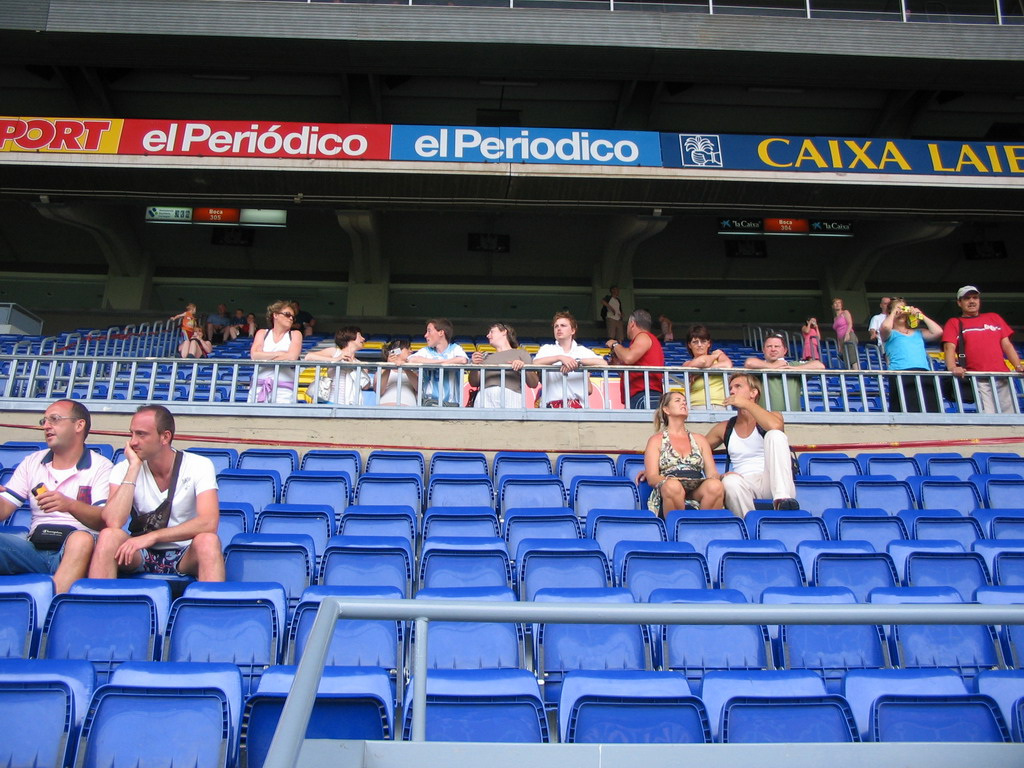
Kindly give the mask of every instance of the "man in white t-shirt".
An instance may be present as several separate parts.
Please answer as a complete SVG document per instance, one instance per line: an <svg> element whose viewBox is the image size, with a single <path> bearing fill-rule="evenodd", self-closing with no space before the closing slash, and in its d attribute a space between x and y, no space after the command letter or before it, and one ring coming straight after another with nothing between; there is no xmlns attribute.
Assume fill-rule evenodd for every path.
<svg viewBox="0 0 1024 768"><path fill-rule="evenodd" d="M574 340L578 325L573 315L565 310L554 314L553 323L554 343L541 346L534 358L534 364L540 366L553 366L554 370L543 372L541 397L544 408L583 408L588 398L591 387L589 375L584 368L607 366L607 361L588 348L579 344Z"/></svg>
<svg viewBox="0 0 1024 768"><path fill-rule="evenodd" d="M890 297L882 297L879 306L881 311L870 319L868 328L869 332L869 341L879 346L884 348L883 341L880 335L880 327L887 317L891 301Z"/></svg>
<svg viewBox="0 0 1024 768"><path fill-rule="evenodd" d="M767 410L760 405L760 383L756 375L748 373L737 373L730 376L729 387L730 395L722 402L738 410L737 417L716 424L706 436L712 450L724 444L730 459L730 471L722 476L726 507L741 518L754 508L754 498L772 498L775 510L799 509L795 494L790 447L784 431L784 419L781 413Z"/></svg>
<svg viewBox="0 0 1024 768"><path fill-rule="evenodd" d="M219 507L215 468L210 460L203 456L174 449L172 445L175 429L173 416L164 406L147 405L139 408L132 419L124 460L111 470L109 496L103 515L106 527L100 532L89 570L90 578L116 578L117 574L139 572L192 575L203 581L224 581L225 571L220 539L217 534ZM167 498L172 479L174 487L169 518L164 525L145 526L142 532L130 534L122 528L126 522L156 511ZM142 519L131 525L133 531Z"/></svg>

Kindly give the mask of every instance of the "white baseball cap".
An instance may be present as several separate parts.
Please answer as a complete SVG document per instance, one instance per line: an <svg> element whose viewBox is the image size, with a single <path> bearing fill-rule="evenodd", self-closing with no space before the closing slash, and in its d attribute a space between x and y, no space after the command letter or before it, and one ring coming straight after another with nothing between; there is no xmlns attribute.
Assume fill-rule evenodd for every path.
<svg viewBox="0 0 1024 768"><path fill-rule="evenodd" d="M972 285L965 285L958 290L957 295L957 300L961 299L967 294L972 292L980 294L980 290L976 286Z"/></svg>

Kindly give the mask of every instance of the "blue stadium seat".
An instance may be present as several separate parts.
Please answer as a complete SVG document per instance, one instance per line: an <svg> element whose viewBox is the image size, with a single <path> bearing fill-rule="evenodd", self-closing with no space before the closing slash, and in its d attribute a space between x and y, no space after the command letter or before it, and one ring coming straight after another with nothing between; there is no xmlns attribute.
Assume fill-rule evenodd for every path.
<svg viewBox="0 0 1024 768"><path fill-rule="evenodd" d="M974 692L991 697L998 706L1004 721L1011 730L1013 739L1018 742L1022 741L1021 723L1019 717L1020 708L1024 699L1024 670L1014 669L1010 670L982 670L974 680Z"/></svg>
<svg viewBox="0 0 1024 768"><path fill-rule="evenodd" d="M490 476L486 455L479 452L458 452L438 451L433 454L430 461L429 472L430 476L439 475L485 475Z"/></svg>
<svg viewBox="0 0 1024 768"><path fill-rule="evenodd" d="M885 552L891 542L909 539L909 533L903 520L898 517L879 510L881 514L857 515L858 510L849 510L851 514L838 516L836 523L837 531L837 538L842 541L856 540L861 541L868 541L877 552Z"/></svg>
<svg viewBox="0 0 1024 768"><path fill-rule="evenodd" d="M268 504L276 503L280 500L281 478L275 471L259 470L232 469L223 471L217 474L218 496L221 503L232 504L238 502L249 503L256 514Z"/></svg>
<svg viewBox="0 0 1024 768"><path fill-rule="evenodd" d="M364 587L381 587L390 586L399 589L404 597L411 597L414 559L412 544L409 539L399 536L354 536L346 535L332 537L324 554L318 581L325 586Z"/></svg>
<svg viewBox="0 0 1024 768"><path fill-rule="evenodd" d="M665 542L667 538L663 521L646 510L591 509L586 518L585 536L596 540L611 562L616 546L620 541L636 541Z"/></svg>
<svg viewBox="0 0 1024 768"><path fill-rule="evenodd" d="M972 517L962 515L959 511L952 509L919 509L900 511L899 516L906 523L911 539L924 540L947 540L952 539L960 542L965 549L969 549L974 542L985 535L980 523Z"/></svg>
<svg viewBox="0 0 1024 768"><path fill-rule="evenodd" d="M842 508L850 506L848 495L845 486L839 481L800 477L795 480L796 496L800 508L820 516L827 508Z"/></svg>
<svg viewBox="0 0 1024 768"><path fill-rule="evenodd" d="M558 701L562 681L567 672L580 669L601 670L625 669L642 670L652 668L650 647L645 628L641 625L613 624L569 624L543 623L534 630L534 652L538 676L544 680L544 699L548 705L555 706ZM547 588L536 591L535 602L576 602L621 604L634 602L629 590L618 588Z"/></svg>
<svg viewBox="0 0 1024 768"><path fill-rule="evenodd" d="M359 452L354 450L328 449L315 449L306 452L302 458L300 469L306 471L342 472L347 474L353 484L361 473L362 461Z"/></svg>
<svg viewBox="0 0 1024 768"><path fill-rule="evenodd" d="M766 627L759 625L668 624L658 627L657 655L663 669L680 671L695 685L708 673L714 670L760 670L772 668L768 631ZM728 589L657 589L650 594L650 603L680 603L739 604L747 602L742 593Z"/></svg>
<svg viewBox="0 0 1024 768"><path fill-rule="evenodd" d="M603 477L575 476L568 487L568 497L570 505L579 517L586 518L591 510L600 509L635 510L640 508L639 492L635 483L625 478L615 477Z"/></svg>
<svg viewBox="0 0 1024 768"><path fill-rule="evenodd" d="M872 712L874 741L881 742L1010 742L1010 734L995 701L988 696L977 694L965 694L957 696L884 695L875 700Z"/></svg>
<svg viewBox="0 0 1024 768"><path fill-rule="evenodd" d="M548 727L537 679L527 670L504 669L472 670L432 670L427 678L426 740L432 741L541 743L548 741ZM407 741L411 737L414 686L418 683L413 678L406 690L403 736Z"/></svg>
<svg viewBox="0 0 1024 768"><path fill-rule="evenodd" d="M891 557L886 553L850 553L827 552L819 554L815 562L815 569L811 577L812 586L827 587L846 586L854 592L858 602L867 602L871 591L876 588L886 588L899 586L901 581Z"/></svg>
<svg viewBox="0 0 1024 768"><path fill-rule="evenodd" d="M338 525L337 534L348 536L400 536L405 538L411 543L415 541L417 530L417 516L412 507L399 505L352 505L346 509Z"/></svg>
<svg viewBox="0 0 1024 768"><path fill-rule="evenodd" d="M409 474L416 475L422 480L425 475L425 464L423 454L417 451L389 450L373 450L367 457L365 469L365 473L382 474L396 474L400 475Z"/></svg>
<svg viewBox="0 0 1024 768"><path fill-rule="evenodd" d="M287 599L283 586L274 582L197 582L187 587L184 595L173 602L164 649L164 660L172 662L207 662L228 663L236 666L244 678L246 694L254 692L265 668L279 662L284 645L287 616Z"/></svg>
<svg viewBox="0 0 1024 768"><path fill-rule="evenodd" d="M375 740L390 739L393 734L394 707L390 681L385 670L371 667L329 667L324 668L305 735L306 739L342 739ZM262 768L295 674L295 666L276 666L268 669L261 680L260 690L246 702L242 746L247 758L247 768Z"/></svg>
<svg viewBox="0 0 1024 768"><path fill-rule="evenodd" d="M844 677L842 694L850 704L862 741L873 741L873 711L875 701L880 697L888 695L903 695L954 696L968 693L964 681L954 670L941 668L921 669L853 669Z"/></svg>
<svg viewBox="0 0 1024 768"><path fill-rule="evenodd" d="M913 488L917 501L917 506L922 509L955 509L963 515L969 515L973 509L983 506L981 495L973 484L967 480L943 479L936 477L917 477L907 481Z"/></svg>
<svg viewBox="0 0 1024 768"><path fill-rule="evenodd" d="M935 456L927 459L925 475L936 477L949 476L966 481L972 474L978 474L981 470L971 457L958 456L952 457Z"/></svg>
<svg viewBox="0 0 1024 768"><path fill-rule="evenodd" d="M533 475L552 476L552 466L547 454L540 452L506 451L497 451L494 457L493 468L493 478L496 485L500 485L501 479L508 475Z"/></svg>
<svg viewBox="0 0 1024 768"><path fill-rule="evenodd" d="M558 476L566 488L570 487L573 479L580 476L591 477L615 477L617 474L614 462L609 456L601 454L563 454L556 459L554 474ZM631 482L633 478L628 478Z"/></svg>
<svg viewBox="0 0 1024 768"><path fill-rule="evenodd" d="M368 472L359 477L353 499L355 504L364 505L400 505L412 507L418 513L423 507L423 484L420 476L408 474L372 474Z"/></svg>
<svg viewBox="0 0 1024 768"><path fill-rule="evenodd" d="M521 600L533 600L538 589L556 587L587 587L598 588L612 586L613 578L609 562L598 544L592 540L582 539L541 539L528 538L520 540L515 557L519 596Z"/></svg>
<svg viewBox="0 0 1024 768"><path fill-rule="evenodd" d="M907 584L907 571L906 564L908 556L913 552L926 552L947 553L964 552L965 548L958 541L937 539L927 540L908 539L908 540L891 541L886 550L890 556L903 583Z"/></svg>
<svg viewBox="0 0 1024 768"><path fill-rule="evenodd" d="M800 542L795 550L800 558L802 567L806 578L811 579L815 571L816 559L820 554L829 553L847 554L860 553L871 553L875 551L869 542L861 540L835 541L816 541L812 540Z"/></svg>
<svg viewBox="0 0 1024 768"><path fill-rule="evenodd" d="M715 584L721 585L721 559L726 552L768 553L773 552L786 552L785 547L780 541L774 540L713 540L708 542L706 554L709 571Z"/></svg>
<svg viewBox="0 0 1024 768"><path fill-rule="evenodd" d="M722 723L725 705L730 699L757 697L797 697L826 695L825 685L820 675L808 670L738 670L710 670L701 681L699 694L707 708L712 736L718 741L722 741Z"/></svg>
<svg viewBox="0 0 1024 768"><path fill-rule="evenodd" d="M277 582L284 587L291 610L297 604L303 590L315 580L316 546L310 536L302 534L243 534L235 537L225 550L226 581L249 582Z"/></svg>
<svg viewBox="0 0 1024 768"><path fill-rule="evenodd" d="M222 543L225 547L237 533L253 533L255 526L255 513L251 504L240 502L221 502L219 513L218 529L217 533Z"/></svg>
<svg viewBox="0 0 1024 768"><path fill-rule="evenodd" d="M509 553L517 552L520 541L527 538L562 538L575 539L582 538L582 526L580 520L569 507L559 507L555 508L513 508L505 511L502 527L502 534L508 545Z"/></svg>
<svg viewBox="0 0 1024 768"><path fill-rule="evenodd" d="M498 502L497 506L500 515L510 508L529 507L542 508L561 507L566 505L565 489L559 479L552 475L516 475L506 474L496 479L497 487L496 491Z"/></svg>
<svg viewBox="0 0 1024 768"><path fill-rule="evenodd" d="M427 507L494 507L494 493L489 476L485 474L473 475L431 475L427 490Z"/></svg>
<svg viewBox="0 0 1024 768"><path fill-rule="evenodd" d="M984 533L984 538L997 539L1024 539L1024 507L1019 508L997 508L977 509L973 511L971 517L980 524Z"/></svg>
<svg viewBox="0 0 1024 768"><path fill-rule="evenodd" d="M981 669L1005 667L994 627L974 625L894 625L885 629L890 643L890 655L898 666L905 668L951 667L967 680L971 680ZM905 604L933 602L956 603L962 602L959 593L951 587L905 587L901 588L881 588L873 590L869 598L871 603Z"/></svg>
<svg viewBox="0 0 1024 768"><path fill-rule="evenodd" d="M1018 480L1007 477L990 477L986 484L985 492L986 496L985 505L994 508L1013 508L1020 509L1024 508L1024 480Z"/></svg>
<svg viewBox="0 0 1024 768"><path fill-rule="evenodd" d="M975 598L975 592L982 587L991 586L991 580L983 557L975 552L912 552L906 557L906 586L951 586L957 590L964 602L972 602Z"/></svg>
<svg viewBox="0 0 1024 768"><path fill-rule="evenodd" d="M719 585L723 588L736 589L745 595L749 602L759 602L764 589L771 587L800 587L807 586L799 557L793 552L726 551L722 554L720 562Z"/></svg>
<svg viewBox="0 0 1024 768"><path fill-rule="evenodd" d="M850 506L855 508L866 507L882 508L891 515L895 515L899 510L915 507L915 498L909 484L914 478L903 481L898 481L892 477L877 476L853 478L850 483Z"/></svg>
<svg viewBox="0 0 1024 768"><path fill-rule="evenodd" d="M423 541L418 576L420 588L443 587L512 587L512 574L510 560L504 540L497 537L434 537Z"/></svg>
<svg viewBox="0 0 1024 768"><path fill-rule="evenodd" d="M1001 645L1003 656L1009 666L1020 669L1024 663L1024 629L1021 625L1007 624L996 628ZM978 588L974 599L981 604L1007 605L1012 604L1024 604L1024 586L997 586ZM1008 718L1007 722L1013 724L1013 718ZM1020 694L1024 697L1024 691Z"/></svg>
<svg viewBox="0 0 1024 768"><path fill-rule="evenodd" d="M706 709L700 699L692 695L685 677L677 673L628 670L604 671L579 671L567 673L563 684L558 709L560 735L562 743L710 743L711 737Z"/></svg>
<svg viewBox="0 0 1024 768"><path fill-rule="evenodd" d="M286 479L282 496L282 503L296 504L330 505L335 526L349 504L352 492L351 479L347 473L303 470L294 472Z"/></svg>
<svg viewBox="0 0 1024 768"><path fill-rule="evenodd" d="M988 456L984 466L979 466L980 472L991 474L1016 475L1024 478L1024 457L1014 454L1001 454L1003 455L993 454ZM977 461L978 454L974 454Z"/></svg>
<svg viewBox="0 0 1024 768"><path fill-rule="evenodd" d="M708 543L714 540L746 540L748 536L746 527L742 519L734 515L728 510L687 510L670 510L666 516L666 530L669 540L688 543L699 553L706 555Z"/></svg>
<svg viewBox="0 0 1024 768"><path fill-rule="evenodd" d="M858 459L861 465L862 474L871 476L884 475L894 477L898 480L905 480L909 477L921 474L916 463L912 458L899 455L859 454Z"/></svg>
<svg viewBox="0 0 1024 768"><path fill-rule="evenodd" d="M858 740L852 713L845 699L837 695L818 696L770 697L734 697L725 702L722 715L722 743L782 743L853 742Z"/></svg>
<svg viewBox="0 0 1024 768"><path fill-rule="evenodd" d="M294 449L276 448L255 448L242 451L238 456L237 469L271 470L276 471L280 478L284 479L299 468L298 452Z"/></svg>
<svg viewBox="0 0 1024 768"><path fill-rule="evenodd" d="M10 441L0 445L0 466L7 468L14 468L21 462L23 458L46 447L45 444L41 445L34 443L22 443Z"/></svg>
<svg viewBox="0 0 1024 768"><path fill-rule="evenodd" d="M156 610L156 659L160 659L160 650L169 615L171 602L171 590L167 582L157 579L147 579L140 577L133 578L103 579L81 578L72 584L69 593L78 595L118 596L123 595L131 597L142 594L151 600Z"/></svg>
<svg viewBox="0 0 1024 768"><path fill-rule="evenodd" d="M313 552L318 559L325 549L328 541L334 533L334 512L328 504L285 504L269 504L257 515L254 534L297 534L308 535L313 541Z"/></svg>
<svg viewBox="0 0 1024 768"><path fill-rule="evenodd" d="M617 586L628 588L637 602L646 602L655 589L706 589L711 587L711 579L704 556L693 551L691 546L682 542L638 541L626 541L617 542L612 555L612 561Z"/></svg>
<svg viewBox="0 0 1024 768"><path fill-rule="evenodd" d="M644 458L642 454L620 454L616 460L616 474L631 480L635 481L638 474L644 470Z"/></svg>
<svg viewBox="0 0 1024 768"><path fill-rule="evenodd" d="M930 474L928 470L931 459L936 458L958 460L963 457L958 453L950 450L945 452L923 452L911 455L918 467L918 474L924 476Z"/></svg>
<svg viewBox="0 0 1024 768"><path fill-rule="evenodd" d="M469 537L480 536L493 538L500 535L500 525L497 515L491 506L431 506L424 512L421 522L421 539L436 537Z"/></svg>
<svg viewBox="0 0 1024 768"><path fill-rule="evenodd" d="M1024 539L1007 539L987 540L983 539L975 542L972 546L972 550L980 553L984 558L994 584L1002 586L1024 586Z"/></svg>
<svg viewBox="0 0 1024 768"><path fill-rule="evenodd" d="M855 458L837 455L817 455L802 454L799 458L800 475L815 477L822 477L832 480L839 481L844 475L861 475L861 467Z"/></svg>
<svg viewBox="0 0 1024 768"><path fill-rule="evenodd" d="M218 474L224 470L237 468L238 457L238 453L237 449L224 447L189 447L187 451L201 455L211 460L214 464L215 470Z"/></svg>
<svg viewBox="0 0 1024 768"><path fill-rule="evenodd" d="M455 669L520 668L524 666L525 652L522 626L510 623L481 622L430 621L428 627L427 662L429 669ZM502 602L516 602L515 592L506 587L452 587L420 589L416 596L417 600L478 600Z"/></svg>
<svg viewBox="0 0 1024 768"><path fill-rule="evenodd" d="M779 626L778 634L777 667L788 669L811 669L822 675L829 693L840 694L843 677L850 669L881 668L891 666L881 626L869 625L811 625L795 624ZM763 592L762 601L766 604L856 604L856 595L847 587L823 587L789 588L770 587Z"/></svg>
<svg viewBox="0 0 1024 768"><path fill-rule="evenodd" d="M790 513L765 510L753 510L744 518L751 539L769 539L782 541L788 551L796 552L800 542L815 541L824 541L829 539L826 525L822 519L802 510L791 510Z"/></svg>
<svg viewBox="0 0 1024 768"><path fill-rule="evenodd" d="M47 574L20 574L0 576L0 658L33 658L37 655L42 628L54 593L53 579Z"/></svg>
<svg viewBox="0 0 1024 768"><path fill-rule="evenodd" d="M211 688L150 688L104 685L96 691L80 737L77 761L78 768L96 768L123 763L164 768L187 764L195 768L224 768L228 761L231 711L224 692ZM154 728L152 723L160 723L162 727ZM186 732L189 738L180 738Z"/></svg>
<svg viewBox="0 0 1024 768"><path fill-rule="evenodd" d="M125 662L112 672L110 684L118 686L159 689L190 688L198 689L213 688L223 693L229 709L228 728L228 767L238 763L238 744L242 718L245 693L239 669L234 664L191 662L164 662Z"/></svg>

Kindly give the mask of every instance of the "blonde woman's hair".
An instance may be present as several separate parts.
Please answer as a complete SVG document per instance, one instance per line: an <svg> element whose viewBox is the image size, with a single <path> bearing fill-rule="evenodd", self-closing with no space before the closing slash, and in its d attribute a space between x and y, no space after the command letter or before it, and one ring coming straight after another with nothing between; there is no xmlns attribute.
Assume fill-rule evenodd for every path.
<svg viewBox="0 0 1024 768"><path fill-rule="evenodd" d="M675 390L663 393L653 414L653 422L655 431L659 432L663 430L667 424L667 420L664 414L664 409L673 395L678 395L686 400L684 394Z"/></svg>

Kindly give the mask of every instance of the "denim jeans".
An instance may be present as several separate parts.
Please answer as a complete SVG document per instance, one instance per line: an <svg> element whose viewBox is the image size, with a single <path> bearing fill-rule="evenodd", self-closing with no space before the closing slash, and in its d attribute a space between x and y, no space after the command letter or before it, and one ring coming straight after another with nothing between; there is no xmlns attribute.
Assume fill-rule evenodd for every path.
<svg viewBox="0 0 1024 768"><path fill-rule="evenodd" d="M21 534L0 533L0 575L9 575L25 573L40 573L51 574L55 573L60 563L63 552L63 546L56 550L39 550L29 542L25 536Z"/></svg>

